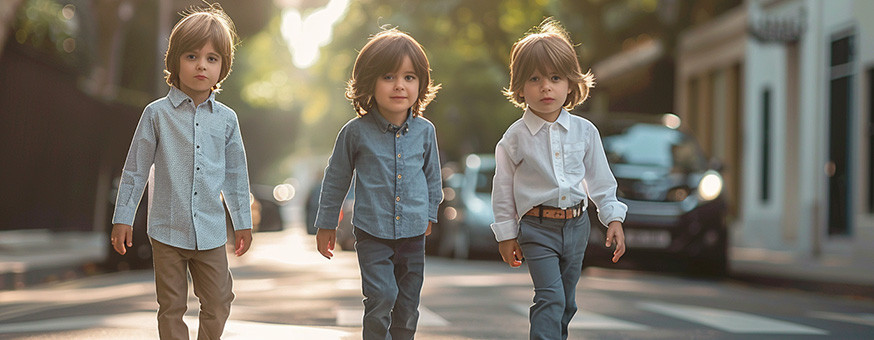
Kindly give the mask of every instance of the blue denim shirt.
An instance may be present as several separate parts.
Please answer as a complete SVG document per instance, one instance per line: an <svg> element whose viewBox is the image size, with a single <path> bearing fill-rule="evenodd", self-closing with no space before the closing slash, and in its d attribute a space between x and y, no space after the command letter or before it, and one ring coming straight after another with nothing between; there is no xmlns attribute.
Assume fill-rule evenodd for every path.
<svg viewBox="0 0 874 340"><path fill-rule="evenodd" d="M117 200L112 222L131 225L147 182L149 186L148 236L160 242L177 248L207 250L223 246L227 240L227 227L222 194L235 230L253 228L249 200L249 185L246 158L237 117L232 109L215 100L215 93L197 107L186 94L172 86L168 95L149 104L142 114L132 141L119 184Z"/></svg>
<svg viewBox="0 0 874 340"><path fill-rule="evenodd" d="M325 229L337 228L341 207L354 176L355 201L352 225L376 237L386 239L398 239L423 235L430 221L437 222L437 209L443 198L436 132L434 125L424 117L414 117L409 113L405 122L400 128L390 123L376 111L354 118L345 124L339 133L324 176L315 226Z"/></svg>

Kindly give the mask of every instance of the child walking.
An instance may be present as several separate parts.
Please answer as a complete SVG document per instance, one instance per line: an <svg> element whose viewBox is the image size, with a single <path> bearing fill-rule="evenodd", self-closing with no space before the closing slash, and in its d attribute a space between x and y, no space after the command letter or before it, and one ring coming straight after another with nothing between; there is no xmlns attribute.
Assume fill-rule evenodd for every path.
<svg viewBox="0 0 874 340"><path fill-rule="evenodd" d="M513 267L518 267L526 259L535 290L534 303L529 309L530 339L567 339L569 322L576 311L575 288L581 274L581 266L590 231L590 223L586 212L588 199L592 199L597 206L600 222L608 226L606 246L615 245L612 261L617 262L625 251L624 236L622 226L627 207L615 198L617 184L609 168L598 131L590 121L567 112L586 100L594 79L590 72L583 75L578 59L567 33L558 21L548 18L512 46L510 61L510 85L503 92L513 104L525 110L521 118L511 125L497 144L495 153L496 163L492 199L495 222L491 227L499 244L499 250L503 260Z"/></svg>
<svg viewBox="0 0 874 340"><path fill-rule="evenodd" d="M246 158L236 112L214 99L222 82L230 72L237 38L233 23L218 4L203 8L194 9L180 20L172 30L165 58L165 76L170 89L166 96L151 103L144 109L128 153L119 187L111 237L113 248L123 256L132 244L132 225L145 185L149 181L148 233L152 247L158 305L158 331L161 339L189 339L189 332L182 318L187 309L188 275L190 270L195 295L200 299L198 339L220 339L234 298L231 275L224 246L227 240L226 205L235 231L235 255L242 256L249 249L252 239L252 226Z"/></svg>
<svg viewBox="0 0 874 340"><path fill-rule="evenodd" d="M413 339L417 327L419 298L423 281L425 236L430 234L431 224L437 221L437 209L443 197L435 126L421 115L440 89L431 81L429 62L420 44L411 37L395 28L385 30L373 36L358 54L347 88L346 97L351 100L357 116L346 123L339 132L323 180L318 211L315 224L319 229L316 236L318 251L328 259L332 258L341 206L353 179L355 194L353 223L364 298L363 339Z"/></svg>

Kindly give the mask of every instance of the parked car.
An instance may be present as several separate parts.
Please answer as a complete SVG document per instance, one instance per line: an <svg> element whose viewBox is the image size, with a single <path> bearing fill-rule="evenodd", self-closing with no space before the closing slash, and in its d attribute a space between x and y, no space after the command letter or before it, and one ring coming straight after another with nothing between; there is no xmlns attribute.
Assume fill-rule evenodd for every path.
<svg viewBox="0 0 874 340"><path fill-rule="evenodd" d="M464 171L449 175L444 181L444 200L440 209L439 224L432 231L439 229L436 233L438 238L437 253L442 256L461 258L468 258L474 253L498 256L497 243L490 227L494 220L491 204L492 181L495 173L495 160L492 154L472 154L465 157Z"/></svg>
<svg viewBox="0 0 874 340"><path fill-rule="evenodd" d="M599 125L607 158L618 185L617 198L629 207L623 226L627 251L622 261L631 263L657 260L656 265L679 263L688 273L722 275L728 271L727 253L728 241L726 210L720 166L714 162L709 162L693 137L663 124L644 123L616 120L616 125L604 124ZM586 265L609 264L613 251L604 247L606 228L599 223L595 206L590 202L589 214L592 224L592 230L584 261Z"/></svg>
<svg viewBox="0 0 874 340"><path fill-rule="evenodd" d="M351 223L354 209L354 185L350 189L342 205L341 211L339 216L336 242L341 250L354 250L355 239L352 232L353 228ZM315 225L316 216L318 212L321 187L321 181L319 181L311 188L306 204L306 223L307 233L311 235L315 235L318 229Z"/></svg>

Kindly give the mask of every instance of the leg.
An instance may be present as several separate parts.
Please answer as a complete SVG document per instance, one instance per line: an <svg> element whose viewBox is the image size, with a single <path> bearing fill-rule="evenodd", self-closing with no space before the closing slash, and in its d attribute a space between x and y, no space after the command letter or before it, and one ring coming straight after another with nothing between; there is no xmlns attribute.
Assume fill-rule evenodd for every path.
<svg viewBox="0 0 874 340"><path fill-rule="evenodd" d="M228 267L227 257L225 247L222 246L214 249L196 251L190 262L189 266L194 286L194 293L199 299L200 303L198 340L220 339L227 319L230 312L231 304L234 299L232 277Z"/></svg>
<svg viewBox="0 0 874 340"><path fill-rule="evenodd" d="M162 340L189 339L188 329L182 318L187 309L187 295L188 291L187 268L189 251L166 245L150 238L152 248L154 269L155 273L157 301L159 305L157 316L159 336Z"/></svg>
<svg viewBox="0 0 874 340"><path fill-rule="evenodd" d="M388 332L391 322L391 311L397 298L398 292L397 284L394 278L392 258L395 254L390 240L380 240L355 227L354 232L356 239L356 247L362 281L362 292L365 297L363 301L365 308L363 323L363 340L383 340L390 339Z"/></svg>
<svg viewBox="0 0 874 340"><path fill-rule="evenodd" d="M522 218L519 242L531 275L535 291L534 302L530 309L530 339L559 339L561 335L561 320L565 307L565 300L559 263L559 258L561 246L561 221L549 220L545 219L541 224L538 218L527 218Z"/></svg>
<svg viewBox="0 0 874 340"><path fill-rule="evenodd" d="M394 273L399 291L397 299L392 312L390 333L393 340L412 340L415 334L419 315L418 308L423 280L425 255L424 250L425 239L423 235L416 237L400 240L395 252Z"/></svg>
<svg viewBox="0 0 874 340"><path fill-rule="evenodd" d="M568 326L577 309L575 298L576 286L581 276L582 263L590 231L589 219L587 214L582 214L581 216L567 221L564 226L563 241L564 242L562 254L559 263L561 274L562 283L565 299L565 308L561 319L562 333L562 339L568 339Z"/></svg>

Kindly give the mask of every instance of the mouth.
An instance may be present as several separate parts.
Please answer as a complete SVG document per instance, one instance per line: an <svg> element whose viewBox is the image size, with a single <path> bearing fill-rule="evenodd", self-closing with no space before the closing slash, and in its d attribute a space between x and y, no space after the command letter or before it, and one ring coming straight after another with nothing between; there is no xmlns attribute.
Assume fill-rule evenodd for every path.
<svg viewBox="0 0 874 340"><path fill-rule="evenodd" d="M539 101L547 103L551 103L555 101L555 99L550 97L545 97L547 98L543 98Z"/></svg>
<svg viewBox="0 0 874 340"><path fill-rule="evenodd" d="M394 96L390 97L390 99L395 100L403 100L407 99L407 97L401 96Z"/></svg>
<svg viewBox="0 0 874 340"><path fill-rule="evenodd" d="M200 80L206 80L207 78L208 77L201 75L199 75L194 77L197 79Z"/></svg>

